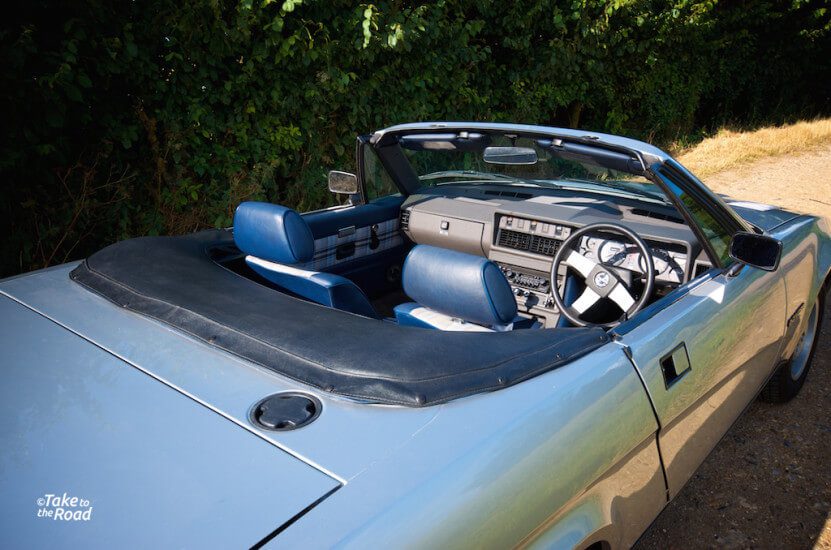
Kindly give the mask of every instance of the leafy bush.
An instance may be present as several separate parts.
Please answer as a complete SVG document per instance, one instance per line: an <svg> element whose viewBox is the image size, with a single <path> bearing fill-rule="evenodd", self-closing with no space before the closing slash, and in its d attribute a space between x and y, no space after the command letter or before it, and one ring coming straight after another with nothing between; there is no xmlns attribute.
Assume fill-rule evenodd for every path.
<svg viewBox="0 0 831 550"><path fill-rule="evenodd" d="M581 127L623 133L663 143L726 121L747 124L828 112L831 75L831 16L824 0L751 0L719 3L715 0L546 0L510 3L457 1L415 2L385 1L360 5L340 0L204 2L160 0L117 4L90 0L57 4L40 0L6 19L0 35L0 91L4 112L0 166L4 186L2 216L7 225L0 260L0 274L8 274L84 256L112 241L137 235L181 233L202 227L230 225L234 206L244 199L265 199L307 210L328 204L325 175L330 168L353 169L354 136L397 122L421 120L499 120Z"/></svg>

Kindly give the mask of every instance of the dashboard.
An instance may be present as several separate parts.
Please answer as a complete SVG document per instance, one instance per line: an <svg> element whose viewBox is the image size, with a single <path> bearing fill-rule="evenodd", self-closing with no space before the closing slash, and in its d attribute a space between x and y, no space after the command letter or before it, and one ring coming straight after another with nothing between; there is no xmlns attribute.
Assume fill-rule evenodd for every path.
<svg viewBox="0 0 831 550"><path fill-rule="evenodd" d="M511 285L520 313L536 318L546 326L554 326L560 315L551 297L551 270L553 259L563 242L577 229L591 223L612 222L627 226L644 239L651 249L656 278L656 294L664 294L691 278L694 270L700 269L702 251L692 231L671 207L601 195L589 196L559 195L549 189L524 188L520 191L499 186L478 185L474 186L445 186L427 189L422 194L412 195L403 203L400 222L401 228L413 242L443 247L484 256L498 264ZM580 253L615 268L624 277L637 278L645 271L645 260L634 245L620 240L619 236L598 233L582 237L579 247Z"/></svg>

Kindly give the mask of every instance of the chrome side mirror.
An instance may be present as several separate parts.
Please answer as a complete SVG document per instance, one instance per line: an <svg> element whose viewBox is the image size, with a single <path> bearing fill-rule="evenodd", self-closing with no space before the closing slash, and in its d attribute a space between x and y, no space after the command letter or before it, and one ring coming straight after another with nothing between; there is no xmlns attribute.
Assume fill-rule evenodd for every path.
<svg viewBox="0 0 831 550"><path fill-rule="evenodd" d="M331 193L353 195L359 193L358 184L358 180L356 175L351 173L333 170L328 173L328 188Z"/></svg>
<svg viewBox="0 0 831 550"><path fill-rule="evenodd" d="M774 271L778 268L782 251L782 242L767 235L745 232L738 232L731 238L729 253L730 257L742 263L767 271Z"/></svg>

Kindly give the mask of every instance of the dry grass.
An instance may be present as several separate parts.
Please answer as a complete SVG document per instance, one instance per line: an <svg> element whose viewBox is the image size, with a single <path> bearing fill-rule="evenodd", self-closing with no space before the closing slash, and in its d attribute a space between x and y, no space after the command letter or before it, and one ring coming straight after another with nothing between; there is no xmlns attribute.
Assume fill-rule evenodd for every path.
<svg viewBox="0 0 831 550"><path fill-rule="evenodd" d="M711 175L740 167L763 158L795 153L804 153L831 143L831 118L805 121L786 126L765 128L750 132L739 132L726 129L721 130L714 136L706 139L695 146L676 155L680 162L698 176L704 178Z"/></svg>

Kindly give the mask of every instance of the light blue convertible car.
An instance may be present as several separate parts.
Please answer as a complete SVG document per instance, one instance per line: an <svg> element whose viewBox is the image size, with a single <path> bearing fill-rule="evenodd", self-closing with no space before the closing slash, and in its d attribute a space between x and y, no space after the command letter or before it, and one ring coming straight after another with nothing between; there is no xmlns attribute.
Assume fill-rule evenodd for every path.
<svg viewBox="0 0 831 550"><path fill-rule="evenodd" d="M247 202L238 206L233 228L177 237L147 237L113 244L85 260L0 281L1 363L0 548L244 547L615 548L631 546L683 486L743 410L759 394L772 401L786 401L797 394L808 374L829 281L831 246L826 222L761 204L733 201L715 195L669 155L643 142L607 135L538 126L478 123L418 123L391 127L357 139L357 174L331 172L329 184L346 205L301 215L281 205Z"/></svg>

